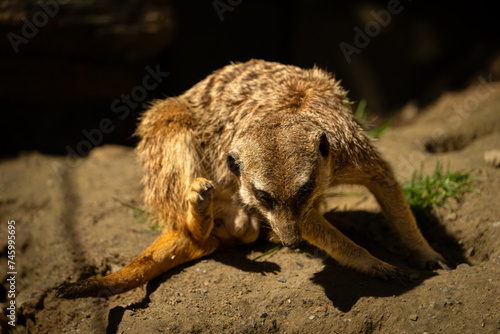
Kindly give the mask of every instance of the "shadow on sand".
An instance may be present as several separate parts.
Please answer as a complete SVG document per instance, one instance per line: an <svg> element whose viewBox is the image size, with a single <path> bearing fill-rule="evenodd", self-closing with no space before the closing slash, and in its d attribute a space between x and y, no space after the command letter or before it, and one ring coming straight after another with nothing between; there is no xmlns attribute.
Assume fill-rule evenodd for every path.
<svg viewBox="0 0 500 334"><path fill-rule="evenodd" d="M397 266L407 273L411 278L410 282L402 284L396 282L370 278L351 269L340 266L323 251L311 245L301 245L301 249L307 252L310 256L322 258L325 264L323 270L315 274L312 281L323 288L327 297L332 301L333 305L343 312L348 312L357 302L361 297L384 297L403 294L438 273L431 271L421 270L412 265L409 253L393 232L389 229L382 214L371 213L364 211L357 211L339 212L331 211L324 215L330 221L340 222L337 226L340 230L360 246L364 247L372 254L382 260ZM452 267L459 263L465 263L464 252L456 240L448 234L435 216L430 213L416 213L417 217L425 219L425 223L421 228L422 232L433 248L444 256ZM210 258L227 265L232 266L246 272L276 273L281 271L281 266L271 262L249 260L248 256L251 251L260 248L264 251L269 249L269 244L258 242L252 245L243 245L224 251L215 252ZM106 334L117 333L125 311L147 308L151 302L150 297L159 287L171 277L181 272L185 267L195 264L198 260L173 269L149 282L146 289L146 295L141 301L125 307L118 306L110 310Z"/></svg>
<svg viewBox="0 0 500 334"><path fill-rule="evenodd" d="M410 254L394 232L390 230L382 214L363 211L355 211L339 212L331 211L324 215L330 221L339 221L343 222L339 228L346 235L359 245L367 249L371 254L384 261L399 267L411 278L411 282L400 284L400 283L370 278L348 268L342 267L322 251L312 248L315 254L324 258L325 266L323 270L315 274L312 281L323 287L326 295L339 310L347 313L362 296L383 297L397 295L407 292L427 279L437 274L436 272L421 270L413 264ZM421 218L424 223L420 227L424 236L435 250L442 254L453 268L460 263L465 263L464 252L455 238L447 233L436 216L429 212L420 212L415 214L417 218Z"/></svg>

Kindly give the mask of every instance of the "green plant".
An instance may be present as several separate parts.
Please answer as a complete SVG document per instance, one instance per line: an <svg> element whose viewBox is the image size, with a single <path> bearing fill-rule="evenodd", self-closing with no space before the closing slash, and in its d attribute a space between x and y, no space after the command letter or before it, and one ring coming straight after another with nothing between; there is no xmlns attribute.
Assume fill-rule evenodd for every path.
<svg viewBox="0 0 500 334"><path fill-rule="evenodd" d="M449 206L449 198L461 199L466 192L475 192L476 190L472 185L473 179L472 175L473 170L465 171L460 170L453 172L448 169L443 173L443 166L437 162L434 172L428 176L422 175L422 166L419 172L415 171L411 179L407 181L403 184L403 191L410 208L414 211L424 212L434 210L444 206Z"/></svg>
<svg viewBox="0 0 500 334"><path fill-rule="evenodd" d="M278 244L271 249L256 257L252 260L254 261L269 255L283 248L283 246L282 244ZM297 248L293 250L297 253L302 253L310 256L310 254L306 251L302 249L298 248Z"/></svg>
<svg viewBox="0 0 500 334"><path fill-rule="evenodd" d="M282 244L279 244L277 245L271 249L260 255L254 258L253 261L254 261L261 258L269 255L279 250L283 247Z"/></svg>
<svg viewBox="0 0 500 334"><path fill-rule="evenodd" d="M134 220L140 223L146 224L148 225L150 229L154 231L158 229L159 227L158 223L151 219L152 214L143 209L144 208L137 207L129 203L124 202L115 197L112 197L113 200L117 202L121 205L130 209L130 212Z"/></svg>
<svg viewBox="0 0 500 334"><path fill-rule="evenodd" d="M392 125L392 120L388 120L377 127L372 127L369 120L368 121L368 116L366 111L367 103L366 99L361 99L358 104L358 105L354 114L354 118L365 128L365 132L371 136L377 138L386 130Z"/></svg>

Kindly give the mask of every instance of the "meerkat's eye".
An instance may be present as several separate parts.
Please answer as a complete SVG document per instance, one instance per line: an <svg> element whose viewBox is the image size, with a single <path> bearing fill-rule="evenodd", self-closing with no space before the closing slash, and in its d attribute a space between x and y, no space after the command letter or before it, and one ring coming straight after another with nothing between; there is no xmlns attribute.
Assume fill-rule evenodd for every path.
<svg viewBox="0 0 500 334"><path fill-rule="evenodd" d="M239 176L240 176L240 172L241 173L239 164L237 163L235 157L230 153L229 152L226 159L228 168L234 175Z"/></svg>
<svg viewBox="0 0 500 334"><path fill-rule="evenodd" d="M316 185L314 178L311 178L310 180L301 187L299 189L297 193L297 198L300 200L307 200L308 198L312 193Z"/></svg>
<svg viewBox="0 0 500 334"><path fill-rule="evenodd" d="M270 194L264 191L262 191L258 190L254 192L254 194L257 199L258 200L267 207L270 208L272 208L274 204L274 201Z"/></svg>
<svg viewBox="0 0 500 334"><path fill-rule="evenodd" d="M274 200L270 194L264 191L256 189L252 184L252 190L256 199L269 209L271 209L274 205Z"/></svg>
<svg viewBox="0 0 500 334"><path fill-rule="evenodd" d="M320 153L323 157L327 157L329 154L330 148L330 144L325 134L323 133L320 138L319 149Z"/></svg>

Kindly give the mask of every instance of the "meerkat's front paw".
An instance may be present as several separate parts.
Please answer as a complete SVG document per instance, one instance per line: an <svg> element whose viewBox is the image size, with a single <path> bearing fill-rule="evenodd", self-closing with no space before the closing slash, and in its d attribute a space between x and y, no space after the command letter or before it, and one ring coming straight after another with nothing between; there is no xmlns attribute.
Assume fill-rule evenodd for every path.
<svg viewBox="0 0 500 334"><path fill-rule="evenodd" d="M213 220L213 194L215 187L210 181L204 178L198 178L191 184L191 188L187 198L190 205L188 213L187 226L194 238L200 240L204 240L209 236L212 231L214 223Z"/></svg>
<svg viewBox="0 0 500 334"><path fill-rule="evenodd" d="M188 200L195 212L201 216L205 216L210 208L212 201L213 196L213 192L215 188L213 184L208 180L204 178L197 178L191 185L191 189L188 196Z"/></svg>
<svg viewBox="0 0 500 334"><path fill-rule="evenodd" d="M406 283L410 281L409 277L400 269L387 263L380 261L372 266L369 271L368 274L373 277L380 278L384 280L393 280L398 282L402 284Z"/></svg>
<svg viewBox="0 0 500 334"><path fill-rule="evenodd" d="M420 254L414 255L414 259L419 267L426 270L438 269L440 268L446 270L452 270L449 266L443 256L433 250L432 252L428 252L424 255Z"/></svg>

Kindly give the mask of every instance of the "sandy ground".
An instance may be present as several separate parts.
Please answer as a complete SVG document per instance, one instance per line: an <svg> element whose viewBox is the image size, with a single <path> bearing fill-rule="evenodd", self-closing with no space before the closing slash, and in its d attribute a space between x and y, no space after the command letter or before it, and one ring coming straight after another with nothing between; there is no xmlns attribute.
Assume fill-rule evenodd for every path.
<svg viewBox="0 0 500 334"><path fill-rule="evenodd" d="M114 201L112 197L141 206L140 172L132 149L118 146L98 147L86 158L80 160L29 153L0 163L0 243L1 257L0 266L2 314L0 318L4 333L8 327L15 333L206 333L465 333L499 333L500 326L500 169L487 165L484 159L485 152L500 148L500 89L494 84L473 87L463 92L445 94L408 126L391 129L376 144L394 167L401 181L410 177L414 169L423 166L425 173L430 173L438 160L452 169L475 169L477 192L469 194L436 213L436 223L421 227L430 243L449 260L455 269L427 272L416 269L409 263L405 249L388 229L375 201L363 188L347 187L332 190L337 196L331 197L325 205L326 217L337 216L351 221L355 227L348 235L379 258L399 266L411 275L413 282L404 286L367 277L340 266L318 249L302 243L299 251L284 248L258 260L253 259L274 246L266 241L219 251L204 259L181 266L159 277L143 287L124 294L104 299L61 300L55 297L55 288L62 283L117 271L154 240L159 233L133 219L129 210ZM10 219L16 221L16 328L9 327L5 315L7 305L7 223Z"/></svg>

